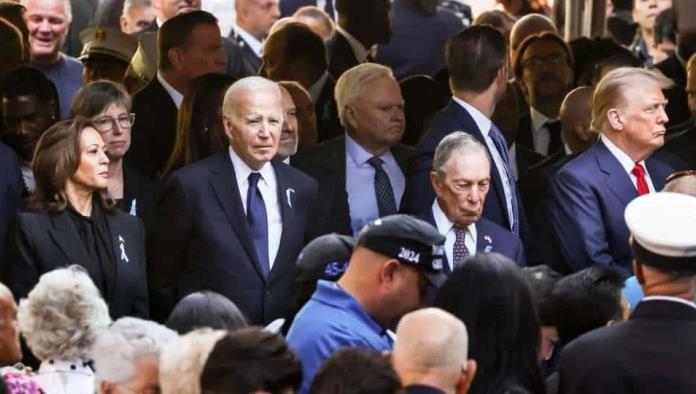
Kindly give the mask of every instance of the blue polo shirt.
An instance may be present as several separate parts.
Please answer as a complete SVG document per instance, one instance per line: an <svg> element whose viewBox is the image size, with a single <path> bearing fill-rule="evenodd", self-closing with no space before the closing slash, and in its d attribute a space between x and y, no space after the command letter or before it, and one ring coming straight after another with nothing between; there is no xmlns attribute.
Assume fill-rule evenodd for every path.
<svg viewBox="0 0 696 394"><path fill-rule="evenodd" d="M312 379L324 360L337 350L348 347L366 348L381 352L392 350L393 342L386 330L377 324L354 298L335 283L323 280L319 280L314 294L297 315L287 335L287 341L290 347L297 353L303 364L303 383L300 393L308 393Z"/></svg>

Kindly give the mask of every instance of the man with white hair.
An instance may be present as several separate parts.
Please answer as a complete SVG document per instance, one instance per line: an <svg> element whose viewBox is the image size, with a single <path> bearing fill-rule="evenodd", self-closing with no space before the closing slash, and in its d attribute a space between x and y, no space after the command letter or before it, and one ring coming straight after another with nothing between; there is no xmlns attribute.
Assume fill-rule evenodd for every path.
<svg viewBox="0 0 696 394"><path fill-rule="evenodd" d="M398 143L402 138L405 126L404 102L399 85L388 67L366 62L345 72L337 82L335 93L339 117L346 134L328 140L297 157L297 166L318 180L322 190L336 190L340 193L346 192L347 204L336 204L333 199L322 199L316 203L323 212L330 212L333 217L343 217L349 214L352 233L356 236L363 226L374 219L396 213L404 191L406 169L414 150ZM349 211L338 214L342 208Z"/></svg>
<svg viewBox="0 0 696 394"><path fill-rule="evenodd" d="M159 393L159 357L165 345L177 338L177 333L159 324L149 321L131 317L123 317L112 324L108 329L103 331L98 335L92 351L96 371L95 376L96 386L98 394L116 394L124 392L151 393Z"/></svg>
<svg viewBox="0 0 696 394"><path fill-rule="evenodd" d="M70 0L27 0L25 4L26 11L24 16L29 30L30 64L44 73L55 85L59 94L59 101L61 112L61 118L67 118L70 113L70 107L73 97L82 85L82 64L78 60L60 51L66 39L72 18L72 12Z"/></svg>
<svg viewBox="0 0 696 394"><path fill-rule="evenodd" d="M660 74L639 68L624 67L611 71L597 85L593 98L592 128L600 133L600 141L564 166L553 179L551 194L550 220L565 261L574 272L593 264L615 265L629 275L632 271L631 262L632 256L628 241L629 233L622 216L624 208L635 197L661 190L668 175L683 166L677 159L667 158L659 152L652 154L664 144L665 127L669 119L665 112L666 100L662 91L670 86L671 82Z"/></svg>
<svg viewBox="0 0 696 394"><path fill-rule="evenodd" d="M260 77L248 77L238 81L227 90L223 103L224 128L230 144L228 152L212 156L176 171L170 177L164 192L152 237L149 262L153 309L151 313L158 319L165 318L179 299L190 293L201 290L209 290L222 294L234 302L253 324L266 324L286 315L295 289L295 260L308 237L311 208L317 193L317 184L310 177L280 161L272 160L277 152L284 118L281 91L276 83Z"/></svg>
<svg viewBox="0 0 696 394"><path fill-rule="evenodd" d="M463 394L467 393L476 372L476 361L468 359L468 334L464 323L448 312L437 308L426 308L406 314L401 320L397 328L395 345L392 354L392 363L402 382L405 393L420 394Z"/></svg>

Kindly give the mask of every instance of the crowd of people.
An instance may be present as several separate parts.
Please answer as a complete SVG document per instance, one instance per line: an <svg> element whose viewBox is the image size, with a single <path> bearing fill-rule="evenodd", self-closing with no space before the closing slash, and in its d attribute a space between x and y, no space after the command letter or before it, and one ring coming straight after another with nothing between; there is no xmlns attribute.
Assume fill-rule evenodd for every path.
<svg viewBox="0 0 696 394"><path fill-rule="evenodd" d="M691 363L696 352L696 33L690 0L610 1L606 36L563 39L563 4L523 0L500 0L497 8L474 16L465 2L427 0L236 0L232 32L221 31L217 16L202 10L200 0L1 0L0 15L0 393L94 394L401 393L690 393L696 389Z"/></svg>

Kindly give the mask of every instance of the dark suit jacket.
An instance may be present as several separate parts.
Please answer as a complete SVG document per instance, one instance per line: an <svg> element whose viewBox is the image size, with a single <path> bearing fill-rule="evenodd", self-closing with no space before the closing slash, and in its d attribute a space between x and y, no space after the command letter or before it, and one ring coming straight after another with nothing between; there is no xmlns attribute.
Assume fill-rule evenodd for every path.
<svg viewBox="0 0 696 394"><path fill-rule="evenodd" d="M162 199L149 249L151 259L149 274L153 316L159 320L165 319L178 300L190 293L202 290L213 290L232 300L253 324L267 324L277 318L286 316L295 291L295 260L307 240L312 205L316 202L317 192L316 182L301 172L278 161L271 162L276 174L283 228L278 253L268 277L262 275L248 226L240 194L236 184L235 171L228 154L224 153L199 161L174 172L169 178Z"/></svg>
<svg viewBox="0 0 696 394"><path fill-rule="evenodd" d="M326 44L329 63L328 70L334 79L338 80L343 73L349 69L359 64L358 60L355 55L347 39L340 33L337 30L332 36L327 39Z"/></svg>
<svg viewBox="0 0 696 394"><path fill-rule="evenodd" d="M453 100L432 119L429 129L417 146L415 159L407 180L406 189L402 201L401 210L408 213L415 213L422 212L429 208L434 200L435 196L430 179L430 173L432 169L434 152L440 141L447 135L455 131L464 131L470 134L485 146L487 146L482 133L469 113L460 105ZM510 228L502 181L496 166L491 163L491 185L484 205L483 216L505 228ZM526 226L523 211L520 205L520 227L522 235Z"/></svg>
<svg viewBox="0 0 696 394"><path fill-rule="evenodd" d="M675 86L665 91L665 96L668 100L666 111L669 118L669 126L678 125L688 120L691 115L688 105L688 99L685 91L687 75L685 65L683 65L673 52L668 58L655 65L655 68L659 69L664 75L674 81Z"/></svg>
<svg viewBox="0 0 696 394"><path fill-rule="evenodd" d="M689 169L696 170L696 126L693 119L690 119L668 131L668 136L663 149L673 154L682 160L687 163Z"/></svg>
<svg viewBox="0 0 696 394"><path fill-rule="evenodd" d="M533 137L531 116L528 112L520 117L518 125L518 133L516 141L517 144L525 147L534 151L535 149L533 141ZM550 154L563 148L563 143L562 143L560 126L559 124L558 130L550 131L550 140L548 152Z"/></svg>
<svg viewBox="0 0 696 394"><path fill-rule="evenodd" d="M253 73L249 75L257 75L262 63L262 59L256 54L245 40L232 29L229 34L228 38L240 49L239 53L246 69L251 70Z"/></svg>
<svg viewBox="0 0 696 394"><path fill-rule="evenodd" d="M315 105L315 111L318 129L318 143L338 136L343 135L343 129L338 116L338 111L337 104L334 97L334 93L336 81L329 75L322 89Z"/></svg>
<svg viewBox="0 0 696 394"><path fill-rule="evenodd" d="M125 316L148 317L148 303L145 250L145 232L140 220L118 210L113 214L105 213L110 231L116 260L116 267L100 267L90 259L68 212L53 214L43 212L39 213L20 213L8 237L8 261L3 274L3 282L9 286L16 299L24 298L38 281L41 275L54 269L74 264L82 265L93 278L95 270L102 270L105 280L110 286L99 289L109 307L110 314L113 320ZM123 259L121 245L126 255Z"/></svg>
<svg viewBox="0 0 696 394"><path fill-rule="evenodd" d="M516 262L519 267L525 267L526 263L524 248L519 238L511 232L489 220L482 216L475 224L477 236L476 254L494 252L499 253L507 257ZM431 208L416 216L416 217L429 223L437 228L432 210ZM450 274L450 267L445 256L445 262L444 267L446 273Z"/></svg>
<svg viewBox="0 0 696 394"><path fill-rule="evenodd" d="M306 6L317 6L317 0L281 0L280 3L281 17L287 17L291 16L300 8ZM330 16L333 18L333 15Z"/></svg>
<svg viewBox="0 0 696 394"><path fill-rule="evenodd" d="M319 185L319 196L315 204L316 213L317 217L331 218L330 222L326 223L322 227L327 226L321 233L337 232L343 234L352 235L351 223L348 202L348 195L346 189L346 163L345 136L339 136L317 145L297 155L293 165L315 178ZM391 151L404 174L413 153L412 148L397 144L392 147Z"/></svg>
<svg viewBox="0 0 696 394"><path fill-rule="evenodd" d="M622 166L601 140L590 148L563 166L554 178L551 194L550 219L561 251L567 263L576 271L594 264L612 265L621 268L627 275L632 275L632 256L628 241L630 235L624 219L624 210L627 204L638 195L636 188ZM667 177L675 168L658 160L660 153L651 155L646 161L647 170L656 191L661 190Z"/></svg>
<svg viewBox="0 0 696 394"><path fill-rule="evenodd" d="M156 180L151 180L136 170L126 165L123 169L124 173L124 196L120 203L121 210L129 214L133 213L143 221L146 231L151 230L154 223L155 211L161 190L160 182Z"/></svg>
<svg viewBox="0 0 696 394"><path fill-rule="evenodd" d="M18 160L14 151L7 145L0 143L0 272L4 267L5 255L4 251L8 225L13 219L20 208L22 203L22 197L24 188L24 184Z"/></svg>
<svg viewBox="0 0 696 394"><path fill-rule="evenodd" d="M693 367L696 363L696 342L693 337L696 330L696 309L677 302L657 300L639 302L629 321L594 330L578 338L567 345L561 353L559 394L587 393L604 394L693 393L696 386L696 376L693 372Z"/></svg>
<svg viewBox="0 0 696 394"><path fill-rule="evenodd" d="M146 176L151 179L157 178L165 166L174 146L176 131L178 110L171 97L156 77L144 88L134 95L132 107L136 117L132 130L132 142L126 157L126 163Z"/></svg>
<svg viewBox="0 0 696 394"><path fill-rule="evenodd" d="M515 161L517 166L518 176L518 180L525 176L531 167L545 159L546 157L522 145L515 144Z"/></svg>

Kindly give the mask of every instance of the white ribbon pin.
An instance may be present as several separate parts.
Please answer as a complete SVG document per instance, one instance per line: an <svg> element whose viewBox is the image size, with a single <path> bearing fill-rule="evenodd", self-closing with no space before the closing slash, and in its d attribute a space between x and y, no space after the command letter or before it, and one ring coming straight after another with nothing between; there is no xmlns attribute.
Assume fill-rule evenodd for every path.
<svg viewBox="0 0 696 394"><path fill-rule="evenodd" d="M287 203L291 210L292 208L293 210L292 200L291 196L295 194L295 190L291 188L287 188L289 189L286 189L286 193Z"/></svg>
<svg viewBox="0 0 696 394"><path fill-rule="evenodd" d="M484 238L484 239L488 245L485 247L484 252L487 253L492 251L492 239L489 235L485 235Z"/></svg>
<svg viewBox="0 0 696 394"><path fill-rule="evenodd" d="M127 264L129 261L129 259L125 251L125 242L121 235L119 235L119 246L121 253L121 257L120 255L121 260L126 262Z"/></svg>

